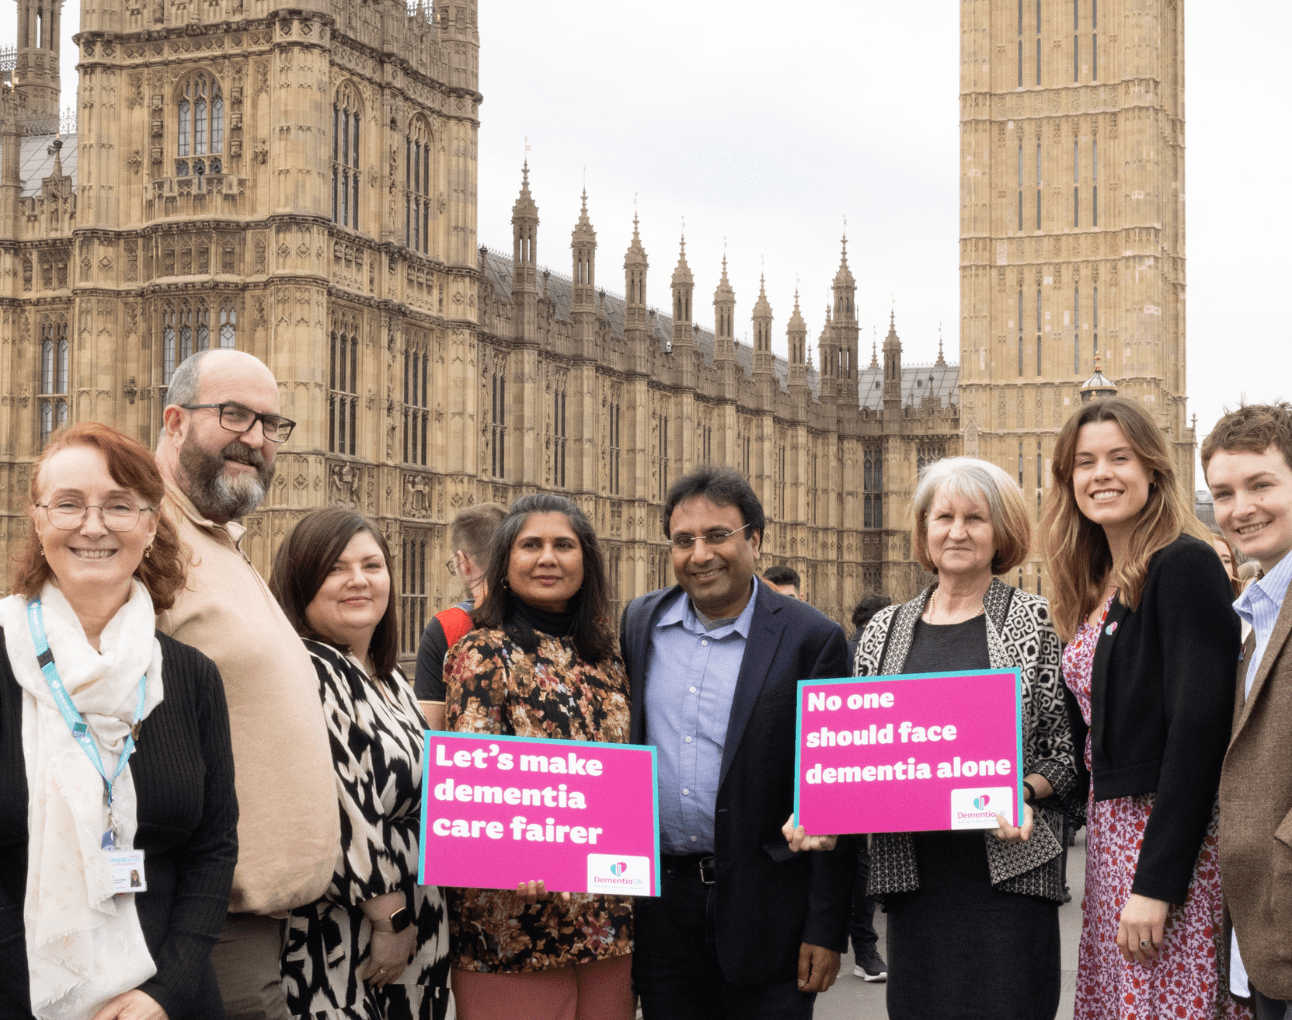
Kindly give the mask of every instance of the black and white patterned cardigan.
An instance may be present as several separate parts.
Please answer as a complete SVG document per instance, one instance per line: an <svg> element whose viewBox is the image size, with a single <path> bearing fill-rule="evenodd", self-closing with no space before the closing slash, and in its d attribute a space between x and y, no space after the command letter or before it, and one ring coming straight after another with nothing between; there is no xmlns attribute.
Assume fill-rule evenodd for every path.
<svg viewBox="0 0 1292 1020"><path fill-rule="evenodd" d="M1048 779L1056 795L1034 806L1037 821L1028 842L1006 843L984 832L992 886L1004 891L1033 895L1061 902L1063 897L1061 866L1063 812L1079 819L1085 815L1077 786L1076 751L1063 698L1061 674L1061 644L1053 626L1046 599L993 580L984 598L990 668L1017 668L1021 670L1024 774L1038 773ZM930 586L912 601L879 611L867 626L859 642L853 668L855 676L902 674L917 623L935 586ZM885 894L918 889L919 877L913 842L910 833L885 833L872 835L868 893L881 901Z"/></svg>

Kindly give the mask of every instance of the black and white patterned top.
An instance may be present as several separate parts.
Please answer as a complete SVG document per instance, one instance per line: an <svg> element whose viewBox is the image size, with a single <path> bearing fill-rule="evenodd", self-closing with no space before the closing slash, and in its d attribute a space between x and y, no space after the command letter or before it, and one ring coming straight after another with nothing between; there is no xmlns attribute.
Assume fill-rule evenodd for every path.
<svg viewBox="0 0 1292 1020"><path fill-rule="evenodd" d="M984 832L992 885L1004 891L1034 895L1061 902L1063 897L1061 869L1062 814L1083 819L1085 809L1077 789L1076 751L1064 702L1060 672L1061 644L1053 626L1046 599L993 580L984 597L989 662L992 669L1017 668L1021 671L1024 774L1038 773L1048 779L1056 794L1035 806L1036 824L1028 842L1006 843ZM861 636L854 662L854 676L903 674L916 626L935 586L930 586L910 602L878 611ZM885 893L912 891L920 887L917 863L910 833L883 833L872 836L869 895L881 899Z"/></svg>
<svg viewBox="0 0 1292 1020"><path fill-rule="evenodd" d="M292 1015L369 1020L441 1020L449 1014L448 922L440 889L417 885L424 721L408 681L397 666L388 676L372 677L352 658L321 642L305 641L318 675L336 773L342 838L331 885L323 898L291 912L282 965L282 981ZM368 956L371 926L362 913L361 902L396 890L404 892L417 929L416 955L397 982L370 990L357 976Z"/></svg>

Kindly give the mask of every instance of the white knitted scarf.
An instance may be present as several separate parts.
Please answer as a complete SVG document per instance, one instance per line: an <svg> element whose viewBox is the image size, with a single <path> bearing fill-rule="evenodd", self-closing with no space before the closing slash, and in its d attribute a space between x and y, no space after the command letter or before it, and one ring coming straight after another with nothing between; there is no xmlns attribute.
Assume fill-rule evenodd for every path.
<svg viewBox="0 0 1292 1020"><path fill-rule="evenodd" d="M134 895L114 896L111 869L100 844L107 824L103 780L67 727L38 665L23 595L0 599L0 614L11 670L23 690L22 735L28 793L28 860L24 916L32 1011L41 1020L87 1020L111 997L136 987L157 972L137 917ZM59 676L94 737L109 776L114 772L136 712L138 680L147 675L145 717L162 701L161 650L155 636L154 608L146 590L136 579L129 599L103 630L96 653L65 596L50 582L41 593L45 630ZM113 813L120 847L132 847L137 825L135 789L129 765L115 781ZM147 742L146 725L140 739Z"/></svg>

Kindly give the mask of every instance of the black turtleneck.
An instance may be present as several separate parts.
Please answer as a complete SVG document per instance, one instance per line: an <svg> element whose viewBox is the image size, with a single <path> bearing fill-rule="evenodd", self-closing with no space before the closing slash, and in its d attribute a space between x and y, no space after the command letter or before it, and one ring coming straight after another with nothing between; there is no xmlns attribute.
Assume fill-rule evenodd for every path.
<svg viewBox="0 0 1292 1020"><path fill-rule="evenodd" d="M567 609L559 612L545 610L528 603L518 597L513 598L512 603L516 615L523 619L535 632L557 637L567 636L572 632L577 608L577 597L567 602Z"/></svg>

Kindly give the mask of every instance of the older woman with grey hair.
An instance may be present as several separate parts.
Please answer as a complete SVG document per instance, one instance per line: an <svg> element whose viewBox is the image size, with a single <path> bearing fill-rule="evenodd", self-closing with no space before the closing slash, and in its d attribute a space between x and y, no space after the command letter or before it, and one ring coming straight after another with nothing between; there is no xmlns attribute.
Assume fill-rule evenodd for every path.
<svg viewBox="0 0 1292 1020"><path fill-rule="evenodd" d="M868 894L884 902L888 915L888 1013L893 1020L933 1016L1043 1020L1056 1016L1060 992L1058 905L1062 902L1062 813L1080 814L1074 744L1062 696L1059 643L1045 599L1004 584L998 577L1017 567L1029 553L1031 534L1021 490L1001 468L981 460L959 457L937 461L922 472L912 501L913 545L920 564L937 580L910 602L878 611L862 635L853 665L856 676L1017 668L1021 672L1025 803L1022 827L975 830L874 834Z"/></svg>

